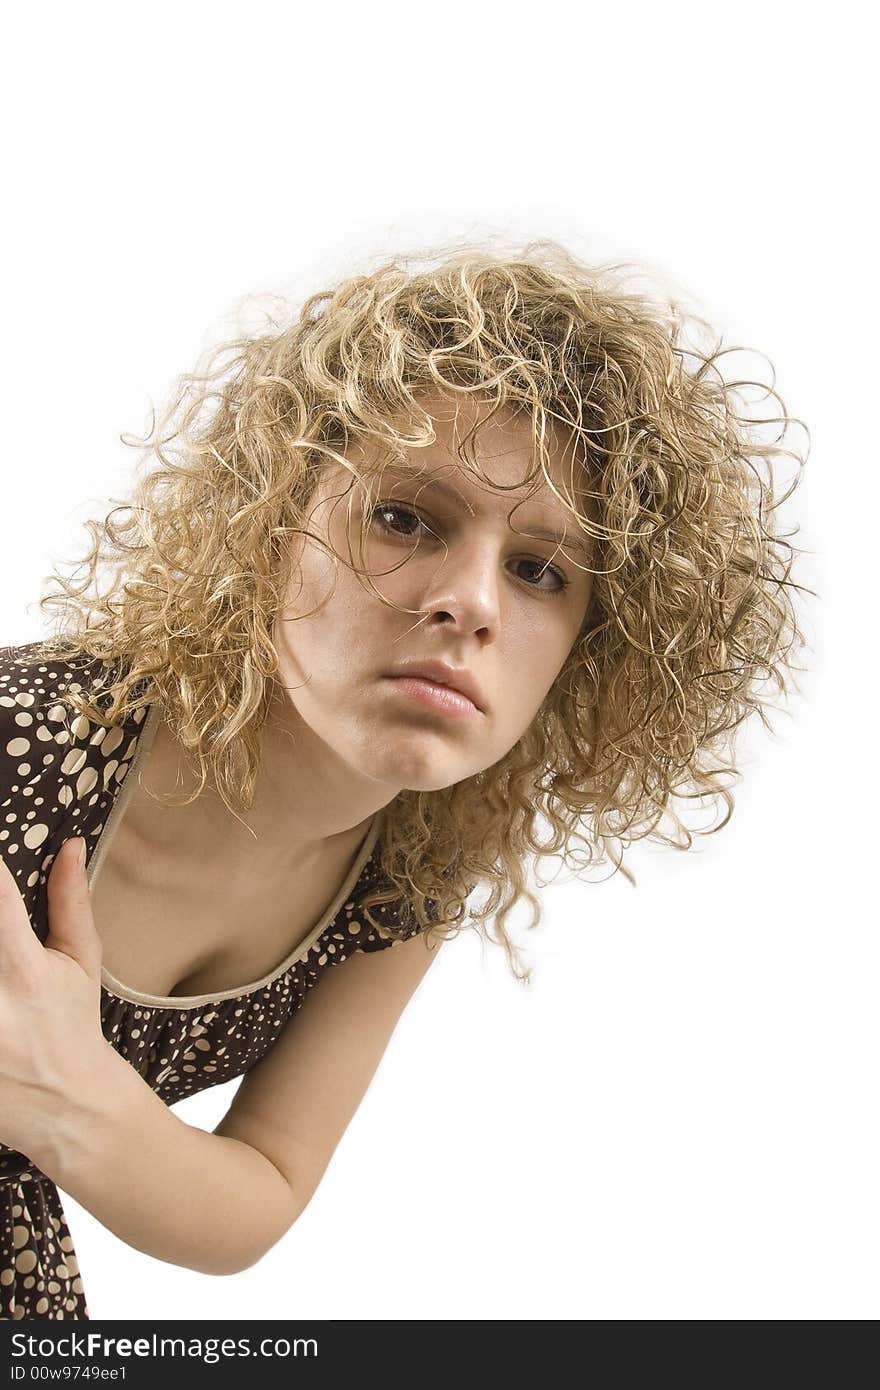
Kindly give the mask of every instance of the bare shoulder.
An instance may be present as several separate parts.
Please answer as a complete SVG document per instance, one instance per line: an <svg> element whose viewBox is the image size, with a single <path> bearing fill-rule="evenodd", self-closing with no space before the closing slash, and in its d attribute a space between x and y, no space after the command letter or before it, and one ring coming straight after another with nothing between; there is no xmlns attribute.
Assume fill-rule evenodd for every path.
<svg viewBox="0 0 880 1390"><path fill-rule="evenodd" d="M298 1213L307 1205L374 1075L402 1013L442 947L442 940L429 948L423 935L418 935L377 951L357 953L328 970L287 1024L273 1047L245 1076L227 1113L214 1132L243 1141L262 1152L286 1178L296 1197Z"/></svg>

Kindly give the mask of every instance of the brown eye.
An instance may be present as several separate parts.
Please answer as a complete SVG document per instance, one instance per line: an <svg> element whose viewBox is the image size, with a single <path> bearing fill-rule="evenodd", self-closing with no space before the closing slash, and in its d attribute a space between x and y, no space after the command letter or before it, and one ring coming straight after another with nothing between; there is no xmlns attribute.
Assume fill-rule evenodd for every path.
<svg viewBox="0 0 880 1390"><path fill-rule="evenodd" d="M381 518L380 523L383 528L406 538L416 538L417 531L400 530L394 524L389 524L386 518L393 515L401 516L415 522L417 527L423 524L418 515L410 510L391 503L379 503L371 511L371 519Z"/></svg>
<svg viewBox="0 0 880 1390"><path fill-rule="evenodd" d="M523 560L516 563L529 566L534 566L538 572L537 577L539 581L548 574L556 580L557 587L553 589L538 590L547 593L562 593L568 586L570 581L556 568L543 561L529 560ZM530 586L538 588L537 584Z"/></svg>

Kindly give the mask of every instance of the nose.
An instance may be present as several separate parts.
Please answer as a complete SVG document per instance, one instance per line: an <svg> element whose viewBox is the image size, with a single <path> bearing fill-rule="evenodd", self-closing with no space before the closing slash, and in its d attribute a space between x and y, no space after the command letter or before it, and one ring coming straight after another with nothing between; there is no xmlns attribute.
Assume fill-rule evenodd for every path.
<svg viewBox="0 0 880 1390"><path fill-rule="evenodd" d="M499 554L497 546L490 537L473 536L450 544L438 563L429 561L429 577L421 596L421 609L445 622L447 614L458 625L470 632L493 632L497 630L500 618Z"/></svg>

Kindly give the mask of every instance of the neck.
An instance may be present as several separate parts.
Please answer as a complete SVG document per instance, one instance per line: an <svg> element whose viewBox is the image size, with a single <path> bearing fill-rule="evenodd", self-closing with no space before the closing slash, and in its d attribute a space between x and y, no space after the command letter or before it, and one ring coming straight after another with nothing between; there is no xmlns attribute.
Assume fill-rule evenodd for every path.
<svg viewBox="0 0 880 1390"><path fill-rule="evenodd" d="M278 700L261 730L261 758L252 807L232 813L210 782L196 800L185 806L161 806L141 792L138 798L151 836L170 846L211 844L213 853L240 855L287 870L319 862L322 856L356 848L368 832L374 816L389 802L386 786L358 781L346 764L302 722L294 709ZM160 715L153 742L140 773L140 786L153 795L192 793L198 782L168 724Z"/></svg>

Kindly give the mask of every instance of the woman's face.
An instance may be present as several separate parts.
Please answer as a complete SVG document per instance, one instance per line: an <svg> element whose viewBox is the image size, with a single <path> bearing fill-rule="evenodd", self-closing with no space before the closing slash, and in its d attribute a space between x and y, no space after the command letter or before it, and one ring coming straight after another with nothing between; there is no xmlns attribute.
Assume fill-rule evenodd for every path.
<svg viewBox="0 0 880 1390"><path fill-rule="evenodd" d="M293 577L274 635L286 697L307 726L357 773L387 785L389 799L400 790L438 790L474 775L502 759L530 725L569 653L587 612L592 586L588 554L573 519L539 474L540 488L511 516L514 508L537 484L523 484L534 464L529 425L502 411L477 437L476 459L488 479L513 491L494 492L460 464L453 446L476 419L477 404L468 400L455 406L436 403L432 411L437 444L407 451L405 467L389 467L373 507L357 484L348 498L351 475L339 465L330 465L309 505L309 529L326 540L337 555L366 569L385 605L345 562L338 565L312 539L297 537ZM424 683L403 682L394 672L402 662L436 660L469 675L478 692L477 707L465 701L453 715L436 703ZM579 465L572 470L570 448L556 440L549 471L562 494L586 486ZM363 512L372 515L363 555L357 545ZM563 544L537 535L541 530L567 537ZM365 460L358 446L346 454L356 463Z"/></svg>

